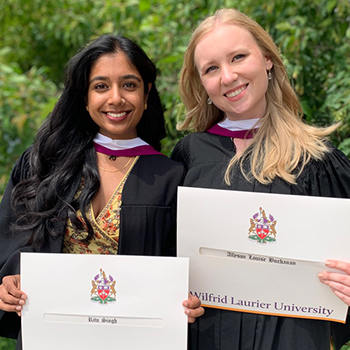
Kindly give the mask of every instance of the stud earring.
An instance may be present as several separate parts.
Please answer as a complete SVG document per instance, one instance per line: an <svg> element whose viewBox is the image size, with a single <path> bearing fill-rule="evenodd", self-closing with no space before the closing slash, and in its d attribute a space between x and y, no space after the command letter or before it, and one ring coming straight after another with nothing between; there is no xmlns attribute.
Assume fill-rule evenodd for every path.
<svg viewBox="0 0 350 350"><path fill-rule="evenodd" d="M212 103L212 101L210 97L208 97L207 102L208 105L211 105Z"/></svg>
<svg viewBox="0 0 350 350"><path fill-rule="evenodd" d="M268 80L272 80L272 74L270 69L268 72Z"/></svg>

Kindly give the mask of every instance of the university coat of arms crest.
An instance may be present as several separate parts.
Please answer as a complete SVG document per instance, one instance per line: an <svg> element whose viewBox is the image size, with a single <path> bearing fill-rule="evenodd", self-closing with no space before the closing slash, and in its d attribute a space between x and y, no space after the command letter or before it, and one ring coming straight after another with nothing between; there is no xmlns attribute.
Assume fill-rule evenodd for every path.
<svg viewBox="0 0 350 350"><path fill-rule="evenodd" d="M250 219L250 226L248 232L248 238L259 243L276 242L276 235L277 233L275 228L277 221L271 214L266 215L264 208L260 207L258 212L253 215Z"/></svg>
<svg viewBox="0 0 350 350"><path fill-rule="evenodd" d="M116 282L110 274L107 279L105 272L101 268L99 274L96 275L92 281L91 297L91 301L100 303L104 305L108 303L116 301Z"/></svg>

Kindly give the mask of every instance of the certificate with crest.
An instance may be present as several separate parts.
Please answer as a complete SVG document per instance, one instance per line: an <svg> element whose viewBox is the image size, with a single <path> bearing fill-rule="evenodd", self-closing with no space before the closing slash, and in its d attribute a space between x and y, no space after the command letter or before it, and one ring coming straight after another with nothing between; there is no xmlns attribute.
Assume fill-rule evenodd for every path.
<svg viewBox="0 0 350 350"><path fill-rule="evenodd" d="M318 273L327 269L324 263L328 258L350 262L350 230L347 220L350 210L350 199L343 199L257 193L223 190L180 187L178 193L178 223L177 227L178 257L190 257L190 291L201 299L203 306L244 312L345 322L348 307L334 295L330 288L319 281Z"/></svg>
<svg viewBox="0 0 350 350"><path fill-rule="evenodd" d="M182 350L187 349L187 319L182 302L188 298L188 258L129 256L28 253L21 253L21 289L26 292L28 298L22 313L22 334L23 350L61 350L82 349L86 350L107 349L114 349L132 350L136 349L159 350L169 349Z"/></svg>

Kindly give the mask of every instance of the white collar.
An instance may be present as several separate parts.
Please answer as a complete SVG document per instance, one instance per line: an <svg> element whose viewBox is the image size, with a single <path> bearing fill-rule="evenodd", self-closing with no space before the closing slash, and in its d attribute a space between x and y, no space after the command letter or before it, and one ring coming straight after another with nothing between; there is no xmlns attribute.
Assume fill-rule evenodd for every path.
<svg viewBox="0 0 350 350"><path fill-rule="evenodd" d="M102 133L97 133L93 141L95 143L109 149L114 150L121 150L134 148L136 147L148 145L148 143L147 143L140 138L128 139L114 140L108 137L101 134Z"/></svg>
<svg viewBox="0 0 350 350"><path fill-rule="evenodd" d="M255 128L257 128L261 125L260 118L241 120L233 121L227 118L222 122L218 123L219 126L223 128L227 129L231 131L248 130Z"/></svg>

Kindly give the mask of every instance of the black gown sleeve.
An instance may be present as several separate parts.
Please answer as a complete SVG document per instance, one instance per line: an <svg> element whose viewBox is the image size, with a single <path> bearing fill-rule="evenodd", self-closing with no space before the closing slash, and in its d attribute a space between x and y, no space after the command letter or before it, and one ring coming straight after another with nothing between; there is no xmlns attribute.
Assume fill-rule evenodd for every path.
<svg viewBox="0 0 350 350"><path fill-rule="evenodd" d="M28 245L29 235L24 234L18 235L10 231L11 224L15 222L17 218L11 207L11 196L14 186L20 181L28 177L29 169L28 161L29 153L27 150L17 162L14 167L4 193L0 206L0 282L6 275L12 275L19 274L20 264L19 256L20 251L33 251L32 247ZM20 328L20 317L18 317L16 313L10 313L0 310L0 336L12 338L16 339Z"/></svg>
<svg viewBox="0 0 350 350"><path fill-rule="evenodd" d="M338 149L332 148L331 152L326 155L324 160L320 161L314 161L310 164L309 169L303 173L298 182L299 183L298 190L309 195L327 197L346 198L350 198L350 160L340 151ZM340 349L344 344L350 340L350 316L349 313L345 324L335 322L331 322L330 326L331 330L331 334L334 342L335 349Z"/></svg>
<svg viewBox="0 0 350 350"><path fill-rule="evenodd" d="M183 166L179 163L173 161L163 156L155 156L141 156L129 176L124 186L122 198L118 254L125 255L170 256L176 255L176 210L177 188L182 183L183 175Z"/></svg>
<svg viewBox="0 0 350 350"><path fill-rule="evenodd" d="M184 167L186 172L190 166L189 157L189 152L184 149L188 149L188 147L186 147L185 143L187 143L188 138L184 138L179 141L175 146L171 154L171 159L176 161L182 163Z"/></svg>
<svg viewBox="0 0 350 350"><path fill-rule="evenodd" d="M341 198L350 198L350 161L342 152L337 149L332 147L329 153L325 155L324 159L316 161L314 160L310 162L297 180L297 186L295 186L295 193L303 195Z"/></svg>

